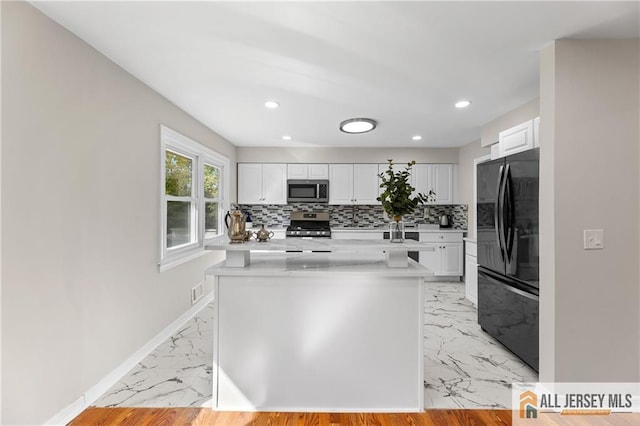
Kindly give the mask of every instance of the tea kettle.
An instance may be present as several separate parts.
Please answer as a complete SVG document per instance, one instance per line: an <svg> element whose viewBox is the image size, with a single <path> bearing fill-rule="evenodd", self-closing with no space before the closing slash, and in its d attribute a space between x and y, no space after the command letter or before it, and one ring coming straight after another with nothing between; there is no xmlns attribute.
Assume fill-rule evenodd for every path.
<svg viewBox="0 0 640 426"><path fill-rule="evenodd" d="M255 237L258 242L265 242L272 238L274 234L274 232L266 230L263 224L261 228L261 229L256 232L255 233Z"/></svg>
<svg viewBox="0 0 640 426"><path fill-rule="evenodd" d="M228 212L225 216L225 224L228 230L228 236L232 243L237 243L245 241L247 234L245 230L246 222L246 217L244 213L240 210L236 208L234 211Z"/></svg>
<svg viewBox="0 0 640 426"><path fill-rule="evenodd" d="M447 228L451 227L451 219L449 215L444 214L440 216L439 222L440 228Z"/></svg>

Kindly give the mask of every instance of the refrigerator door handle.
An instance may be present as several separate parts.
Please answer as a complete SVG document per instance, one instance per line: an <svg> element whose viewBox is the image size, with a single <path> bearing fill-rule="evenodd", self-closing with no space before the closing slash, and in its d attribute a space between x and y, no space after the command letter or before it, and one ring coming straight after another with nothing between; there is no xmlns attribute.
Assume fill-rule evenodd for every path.
<svg viewBox="0 0 640 426"><path fill-rule="evenodd" d="M502 242L503 238L502 233L502 221L503 217L501 213L503 205L503 201L501 192L503 177L504 169L504 165L501 165L499 170L497 182L496 195L496 199L494 209L494 221L495 225L496 239L498 243L498 247L500 252L500 256L503 262L505 261L505 257L503 251L503 246Z"/></svg>
<svg viewBox="0 0 640 426"><path fill-rule="evenodd" d="M504 221L505 247L506 256L508 263L512 258L512 254L514 239L514 224L513 222L514 208L513 204L514 200L512 189L510 165L508 163L506 166L504 181L504 196L506 207L506 216Z"/></svg>

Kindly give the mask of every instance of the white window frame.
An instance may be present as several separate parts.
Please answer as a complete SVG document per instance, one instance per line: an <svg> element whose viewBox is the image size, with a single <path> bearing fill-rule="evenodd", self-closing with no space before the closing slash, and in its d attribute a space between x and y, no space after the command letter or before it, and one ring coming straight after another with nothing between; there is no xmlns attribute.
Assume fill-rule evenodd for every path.
<svg viewBox="0 0 640 426"><path fill-rule="evenodd" d="M161 176L160 181L160 259L159 263L160 271L166 270L207 253L204 248L205 244L215 242L224 238L223 226L224 212L229 211L230 179L230 160L225 156L167 127L162 125L161 130L160 146L161 150L160 161ZM192 197L181 197L167 196L165 192L166 164L166 154L167 150L193 159L192 168L193 172ZM167 202L172 200L185 201L192 201L192 234L193 242L170 248L167 247ZM218 236L205 239L205 204L204 189L204 167L205 163L220 169L218 226L221 231Z"/></svg>

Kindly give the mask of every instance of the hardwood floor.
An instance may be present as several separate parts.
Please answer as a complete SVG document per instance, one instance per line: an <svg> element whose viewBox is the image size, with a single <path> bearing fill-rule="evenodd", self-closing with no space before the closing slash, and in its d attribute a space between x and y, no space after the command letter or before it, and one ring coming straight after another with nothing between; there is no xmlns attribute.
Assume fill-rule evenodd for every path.
<svg viewBox="0 0 640 426"><path fill-rule="evenodd" d="M446 425L511 425L511 412L507 410L432 410L422 413L375 414L355 413L298 413L264 412L257 413L241 412L220 412L205 408L102 408L90 407L71 422L69 426L102 425L173 425L214 426L218 425L249 426L267 425L272 426L362 426L366 425L379 426L413 425L417 426Z"/></svg>
<svg viewBox="0 0 640 426"><path fill-rule="evenodd" d="M168 426L172 425L215 426L219 425L230 426L386 426L454 426L511 425L511 410L428 410L422 413L378 413L374 414L356 413L298 413L264 412L257 413L241 412L220 412L205 408L103 408L89 407L71 422L69 426L130 425ZM558 414L541 413L537 420L523 420L522 424L541 425L640 425L640 414L616 414L609 416L562 416Z"/></svg>

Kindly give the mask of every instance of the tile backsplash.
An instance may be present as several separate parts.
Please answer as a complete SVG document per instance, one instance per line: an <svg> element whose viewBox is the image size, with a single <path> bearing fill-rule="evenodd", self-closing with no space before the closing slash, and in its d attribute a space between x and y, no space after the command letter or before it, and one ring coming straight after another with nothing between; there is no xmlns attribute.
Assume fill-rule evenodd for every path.
<svg viewBox="0 0 640 426"><path fill-rule="evenodd" d="M263 224L267 227L282 226L288 226L291 212L296 211L330 211L330 227L359 227L366 228L387 226L389 220L386 216L382 207L378 205L358 205L354 206L305 203L292 203L287 205L239 205L242 210L251 214L254 224ZM426 224L438 224L441 215L446 214L451 217L453 229L467 229L467 205L433 205L416 208L413 214L404 217L405 223Z"/></svg>

